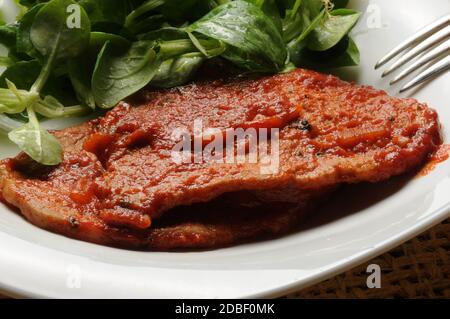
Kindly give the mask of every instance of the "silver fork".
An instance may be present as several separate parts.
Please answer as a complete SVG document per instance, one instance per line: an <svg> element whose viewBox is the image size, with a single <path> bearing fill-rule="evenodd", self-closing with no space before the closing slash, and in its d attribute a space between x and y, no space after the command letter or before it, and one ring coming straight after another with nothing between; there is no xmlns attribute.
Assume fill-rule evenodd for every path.
<svg viewBox="0 0 450 319"><path fill-rule="evenodd" d="M431 65L407 83L400 89L401 93L410 89L450 69L450 14L447 14L431 24L423 28L405 40L379 60L375 66L376 70L403 52L406 52L393 63L383 72L382 77L385 77L414 59L421 54L423 54L390 81L390 86L396 83L428 63Z"/></svg>

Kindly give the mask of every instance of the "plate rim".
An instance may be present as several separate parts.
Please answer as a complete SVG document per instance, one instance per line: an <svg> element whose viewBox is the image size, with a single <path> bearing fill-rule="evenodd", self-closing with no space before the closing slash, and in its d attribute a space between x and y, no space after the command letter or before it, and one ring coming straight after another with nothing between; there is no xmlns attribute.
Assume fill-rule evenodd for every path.
<svg viewBox="0 0 450 319"><path fill-rule="evenodd" d="M357 257L351 258L351 261L323 271L303 282L299 282L299 281L284 285L256 294L251 294L242 298L277 298L312 286L318 283L325 281L363 264L374 258L382 255L427 231L449 218L450 218L450 199L449 202L443 206L430 213L427 219L424 219L422 223L414 225L396 237L392 237L379 247L373 249L364 253Z"/></svg>
<svg viewBox="0 0 450 319"><path fill-rule="evenodd" d="M262 290L257 293L246 294L235 297L239 299L268 298L277 298L311 286L317 283L324 281L362 264L376 257L381 255L426 231L450 217L450 199L449 202L431 213L419 223L412 226L400 233L395 237L391 237L384 242L380 246L364 252L357 256L353 255L348 257L346 261L341 260L339 264L332 267L328 266L326 269L316 273L303 279L293 280L289 283ZM44 293L37 293L23 287L14 287L7 285L0 281L0 292L6 296L18 298L50 298ZM0 258L2 254L2 250L0 250ZM8 236L21 240L10 235Z"/></svg>
<svg viewBox="0 0 450 319"><path fill-rule="evenodd" d="M427 216L409 227L404 229L395 236L392 236L383 241L376 247L358 254L351 255L344 260L342 259L338 260L338 264L326 265L324 269L311 275L306 275L306 279L291 280L289 283L285 283L277 286L273 285L265 290L260 289L258 293L243 295L239 295L238 298L276 298L294 292L330 278L364 263L375 257L380 255L400 245L450 217L450 198L447 203L436 209L428 213ZM40 298L48 298L42 286L34 286L32 287L40 289L26 289L28 287L12 287L5 284L0 278L0 292L13 297ZM11 234L5 234L16 240L22 240L21 238L12 236ZM0 248L0 260L2 260L3 250ZM7 245L0 242L0 247ZM42 293L35 293L38 291Z"/></svg>

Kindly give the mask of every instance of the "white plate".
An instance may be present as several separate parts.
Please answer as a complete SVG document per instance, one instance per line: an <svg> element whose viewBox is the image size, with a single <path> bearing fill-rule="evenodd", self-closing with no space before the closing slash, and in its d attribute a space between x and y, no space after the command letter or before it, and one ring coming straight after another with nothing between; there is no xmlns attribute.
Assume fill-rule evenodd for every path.
<svg viewBox="0 0 450 319"><path fill-rule="evenodd" d="M403 242L448 217L450 209L450 160L440 165L428 176L413 179L394 191L379 185L386 193L365 207L359 207L353 203L361 190L355 189L356 195L349 190L341 196L352 204L348 212L321 224L280 239L212 251L188 253L159 253L127 251L100 246L70 239L36 228L4 206L0 206L0 288L9 294L34 297L123 297L178 298L276 296L305 287L357 265ZM362 52L362 64L360 68L344 72L344 77L387 90L388 80L379 80L380 73L373 70L374 62L389 49L414 31L450 11L450 0L425 1L421 0L371 1L367 12L369 1L353 1L351 5L365 12L354 33ZM443 133L445 140L449 142L449 133L446 128L450 126L450 73L412 93L414 97L429 104L438 110L444 127ZM14 149L6 147L1 141L1 156L9 155ZM390 93L395 94L396 89L388 89Z"/></svg>

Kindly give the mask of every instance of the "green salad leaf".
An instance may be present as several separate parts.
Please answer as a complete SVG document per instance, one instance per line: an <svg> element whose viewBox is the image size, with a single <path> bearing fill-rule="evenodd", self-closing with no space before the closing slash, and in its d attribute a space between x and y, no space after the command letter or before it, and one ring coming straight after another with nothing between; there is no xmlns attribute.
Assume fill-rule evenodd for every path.
<svg viewBox="0 0 450 319"><path fill-rule="evenodd" d="M62 160L62 149L58 141L55 137L35 123L30 122L20 127L15 129L8 134L9 139L19 146L19 148L25 151L31 158L40 163L46 165L58 165Z"/></svg>
<svg viewBox="0 0 450 319"><path fill-rule="evenodd" d="M345 9L339 9L330 12L323 21L314 28L308 43L308 48L315 51L324 51L329 49L338 44L340 40L344 38L357 22L361 14L353 10Z"/></svg>
<svg viewBox="0 0 450 319"><path fill-rule="evenodd" d="M14 47L16 46L16 42L17 26L13 25L0 25L0 44L4 46L9 49Z"/></svg>
<svg viewBox="0 0 450 319"><path fill-rule="evenodd" d="M0 110L0 131L9 132L9 138L34 160L45 165L57 165L62 159L62 151L57 139L41 127L40 122L48 119L83 115L98 108L111 108L146 86L168 88L182 85L192 80L203 65L224 67L233 74L268 73L287 72L297 67L320 69L356 65L360 62L360 53L350 34L361 14L348 8L348 0L53 0L14 0L21 7L16 22L8 24L0 18Z"/></svg>
<svg viewBox="0 0 450 319"><path fill-rule="evenodd" d="M68 71L71 82L81 104L88 106L92 109L96 109L96 103L91 82L98 56L104 45L109 42L116 46L126 47L130 45L130 42L124 38L118 35L100 32L92 32L90 36L90 41L88 49L82 54L75 58L69 60L68 65Z"/></svg>
<svg viewBox="0 0 450 319"><path fill-rule="evenodd" d="M163 61L159 67L157 72L150 83L156 87L166 88L175 87L183 84L187 82L192 78L193 78L196 72L201 66L206 58L197 53L189 53L176 58L173 58Z"/></svg>
<svg viewBox="0 0 450 319"><path fill-rule="evenodd" d="M79 7L79 11L80 15L79 20L80 26L68 27L68 15L67 11L70 5L77 5L73 0L53 0L43 6L37 13L32 24L30 32L30 39L35 49L41 53L46 59L52 63L57 60L71 58L77 56L85 50L89 44L90 34L90 22L88 17L84 10Z"/></svg>
<svg viewBox="0 0 450 319"><path fill-rule="evenodd" d="M19 89L29 90L34 83L36 79L39 75L41 68L40 63L36 60L31 60L27 61L22 61L16 62L9 66L3 73L0 77L0 87L7 88L7 80L12 81Z"/></svg>
<svg viewBox="0 0 450 319"><path fill-rule="evenodd" d="M30 34L32 25L37 14L44 5L45 4L38 4L25 13L20 22L19 27L17 31L16 42L17 51L21 53L25 53L31 57L41 58L41 56L36 49L32 43Z"/></svg>
<svg viewBox="0 0 450 319"><path fill-rule="evenodd" d="M217 40L222 41L228 45L228 49L224 52L223 57L231 61L235 64L244 69L251 70L258 72L276 72L282 70L287 58L287 52L281 35L278 29L271 19L268 19L261 9L254 5L245 1L234 1L220 6L214 9L208 14L198 21L186 28L186 31L190 33L195 32Z"/></svg>
<svg viewBox="0 0 450 319"><path fill-rule="evenodd" d="M80 0L79 3L84 9L86 13L89 17L92 27L95 28L100 25L107 23L111 23L122 26L123 25L128 14L130 9L130 5L128 0Z"/></svg>
<svg viewBox="0 0 450 319"><path fill-rule="evenodd" d="M12 103L7 93L0 94L0 103L4 108L1 113L19 113L26 110L29 122L21 127L15 129L8 134L10 140L17 144L19 148L35 160L45 165L56 165L62 161L62 150L56 138L40 127L35 108L38 107L41 112L49 117L51 108L55 111L56 98L48 96L41 100L40 95L51 75L53 69L59 61L79 55L89 44L90 22L83 10L78 7L80 15L78 27L69 28L67 10L72 5L78 5L72 0L53 0L43 5L38 5L24 15L22 29L18 34L17 39L25 53L31 56L37 51L42 57L42 66L38 75L28 92L20 89L6 77L4 78L10 92L15 95L16 100ZM5 74L17 75L19 71L12 72L15 69L24 72L23 63L8 69ZM20 83L25 87L30 83ZM26 72L32 72L32 68Z"/></svg>
<svg viewBox="0 0 450 319"><path fill-rule="evenodd" d="M108 108L112 107L119 101L134 93L148 84L152 79L158 70L157 55L155 51L155 42L146 40L143 40L132 43L129 47L118 46L111 42L107 42L101 52L93 74L92 82L93 94L97 105L102 108Z"/></svg>

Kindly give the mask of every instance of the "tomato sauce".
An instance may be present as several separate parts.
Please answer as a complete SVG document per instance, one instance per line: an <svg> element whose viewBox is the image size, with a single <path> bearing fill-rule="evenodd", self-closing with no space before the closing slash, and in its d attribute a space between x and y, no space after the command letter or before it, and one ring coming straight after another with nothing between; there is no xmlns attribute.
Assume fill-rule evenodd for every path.
<svg viewBox="0 0 450 319"><path fill-rule="evenodd" d="M450 144L444 144L440 145L436 152L431 155L429 159L425 165L419 172L416 176L425 176L429 174L441 163L445 162L450 156Z"/></svg>

